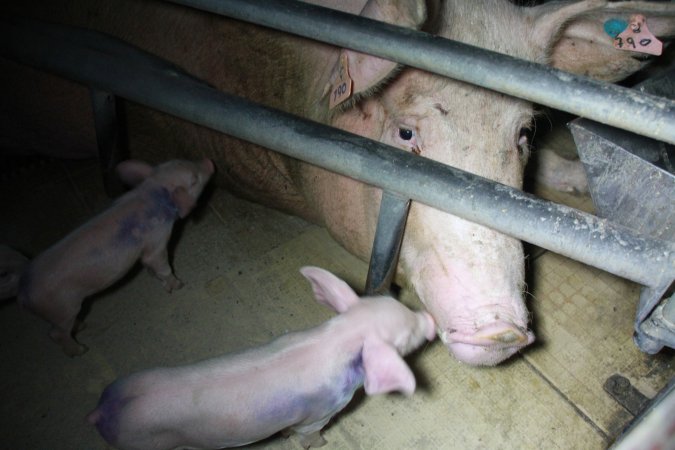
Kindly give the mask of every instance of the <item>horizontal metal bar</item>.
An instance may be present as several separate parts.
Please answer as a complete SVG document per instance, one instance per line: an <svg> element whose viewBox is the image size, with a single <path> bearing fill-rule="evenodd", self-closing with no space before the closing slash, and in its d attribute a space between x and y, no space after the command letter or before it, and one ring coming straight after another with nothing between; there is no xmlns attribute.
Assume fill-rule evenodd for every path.
<svg viewBox="0 0 675 450"><path fill-rule="evenodd" d="M554 68L424 33L293 0L168 0L168 1L295 34L312 39L356 50L525 99L670 143L675 145L675 101L651 95L558 70Z"/></svg>
<svg viewBox="0 0 675 450"><path fill-rule="evenodd" d="M642 237L633 231L566 206L543 200L518 190L369 139L313 122L218 91L154 56L143 58L140 50L114 38L89 31L59 26L0 19L0 55L37 68L50 71L167 113L263 146L415 200L645 285L658 286L675 277L675 243Z"/></svg>

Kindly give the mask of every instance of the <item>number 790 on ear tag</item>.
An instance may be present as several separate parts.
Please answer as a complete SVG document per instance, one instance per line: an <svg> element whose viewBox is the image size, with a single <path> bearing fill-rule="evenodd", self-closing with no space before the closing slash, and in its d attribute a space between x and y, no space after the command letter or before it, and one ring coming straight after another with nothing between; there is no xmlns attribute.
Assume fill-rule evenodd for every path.
<svg viewBox="0 0 675 450"><path fill-rule="evenodd" d="M618 49L631 51L650 54L658 56L662 53L663 44L651 33L647 27L647 21L644 15L636 14L630 17L630 21L628 27L614 38L614 47Z"/></svg>
<svg viewBox="0 0 675 450"><path fill-rule="evenodd" d="M353 81L349 76L348 59L347 54L343 52L340 57L338 71L336 79L331 87L329 103L329 108L332 109L339 104L351 97Z"/></svg>

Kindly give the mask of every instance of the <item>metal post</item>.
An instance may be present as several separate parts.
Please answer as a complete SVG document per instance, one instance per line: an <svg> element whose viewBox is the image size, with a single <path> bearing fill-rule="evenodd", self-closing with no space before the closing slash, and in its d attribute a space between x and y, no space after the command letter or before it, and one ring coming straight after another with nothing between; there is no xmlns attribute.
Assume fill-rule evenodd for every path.
<svg viewBox="0 0 675 450"><path fill-rule="evenodd" d="M90 89L95 124L97 144L105 191L112 198L123 192L124 188L114 171L117 164L128 157L128 150L122 124L118 121L118 107L116 99L113 94L95 89Z"/></svg>
<svg viewBox="0 0 675 450"><path fill-rule="evenodd" d="M383 191L378 218L378 222L372 251L366 283L366 294L385 293L389 290L395 271L398 260L398 256L405 228L405 225L410 204L410 199L392 193L388 191Z"/></svg>

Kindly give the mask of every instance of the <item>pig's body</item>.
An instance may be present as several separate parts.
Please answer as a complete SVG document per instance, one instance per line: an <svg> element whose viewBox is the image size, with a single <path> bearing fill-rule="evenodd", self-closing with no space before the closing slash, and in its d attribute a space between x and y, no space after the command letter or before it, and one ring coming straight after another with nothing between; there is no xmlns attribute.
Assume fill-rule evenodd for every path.
<svg viewBox="0 0 675 450"><path fill-rule="evenodd" d="M143 163L129 161L120 166L121 176L132 184L142 181L138 186L121 197L109 208L78 228L34 259L22 275L18 297L20 304L53 325L50 336L63 347L65 353L72 356L84 353L87 349L72 338L71 333L83 301L87 297L108 287L123 277L139 259L158 277L169 292L181 287L181 282L174 275L168 261L166 248L174 222L188 214L214 170L212 162L206 159L202 162L170 161L154 169Z"/></svg>
<svg viewBox="0 0 675 450"><path fill-rule="evenodd" d="M82 25L109 32L176 63L217 88L419 154L514 187L521 187L528 150L521 131L530 127L533 111L531 103L410 68L396 72L394 64L334 47L164 3L117 0L100 4L69 2L67 8L54 1L33 10L49 20ZM523 297L524 271L522 246L519 241L417 203L412 204L398 264L397 282L412 288L435 318L443 340L456 358L471 364L497 364L534 340ZM644 64L630 53L615 50L603 27L604 19L629 17L635 10L647 15L650 29L657 35L673 33L673 4L619 4L593 0L574 3L550 3L534 8L520 8L504 0L430 2L428 10L423 1L322 1L318 3L410 28L422 28L442 36L511 55L611 81L621 79ZM351 252L366 260L370 256L380 198L380 190L289 158L132 105L129 112L132 154L154 152L153 159L184 153L185 149L199 148L222 168L217 181L239 195L301 216L327 227L333 237ZM347 56L355 98L329 111L328 96L341 53ZM24 95L11 107L29 116L35 108L45 111L41 97L32 103ZM88 141L93 153L94 143L93 132L71 143L71 149ZM88 110L88 96L80 94L82 110Z"/></svg>
<svg viewBox="0 0 675 450"><path fill-rule="evenodd" d="M302 446L319 446L324 442L318 431L350 401L356 389L365 383L367 393L374 394L398 390L411 395L415 387L414 377L399 355L407 353L435 335L433 320L426 312L414 313L391 298L382 297L360 300L346 284L321 268L304 268L303 272L313 284L319 300L343 313L316 328L283 336L264 346L182 367L149 369L116 381L105 390L97 407L88 417L107 441L120 449L129 450L171 449L179 447L211 449L242 445L262 439L282 430L291 430L299 433Z"/></svg>

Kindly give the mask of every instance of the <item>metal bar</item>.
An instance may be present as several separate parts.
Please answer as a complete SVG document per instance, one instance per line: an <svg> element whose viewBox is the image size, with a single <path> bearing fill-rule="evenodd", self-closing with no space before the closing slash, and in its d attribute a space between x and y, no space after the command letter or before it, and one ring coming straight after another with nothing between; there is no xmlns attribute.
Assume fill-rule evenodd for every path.
<svg viewBox="0 0 675 450"><path fill-rule="evenodd" d="M105 190L109 197L115 197L124 191L123 185L115 173L115 166L128 157L128 150L125 137L118 119L118 110L116 98L113 94L95 89L90 89L99 157Z"/></svg>
<svg viewBox="0 0 675 450"><path fill-rule="evenodd" d="M0 19L0 54L13 60L87 84L164 112L251 142L412 199L580 261L641 284L659 286L675 278L675 243L644 237L631 230L566 206L543 200L521 191L366 138L313 122L218 91L154 56L140 58L142 51L110 36L79 29L24 21Z"/></svg>
<svg viewBox="0 0 675 450"><path fill-rule="evenodd" d="M371 295L377 293L382 294L387 292L394 276L400 247L405 229L405 225L410 204L410 199L392 193L385 190L382 195L376 232L366 282L366 294Z"/></svg>
<svg viewBox="0 0 675 450"><path fill-rule="evenodd" d="M651 95L558 70L553 68L421 32L398 27L358 16L293 0L168 0L168 1L295 34L323 42L356 50L525 99L670 143L675 144L675 101Z"/></svg>
<svg viewBox="0 0 675 450"><path fill-rule="evenodd" d="M636 318L634 340L637 346L644 352L650 354L656 354L666 345L671 348L675 348L675 294L668 298L663 299L660 304L657 304L669 286L665 285L662 289L647 287L642 287Z"/></svg>

